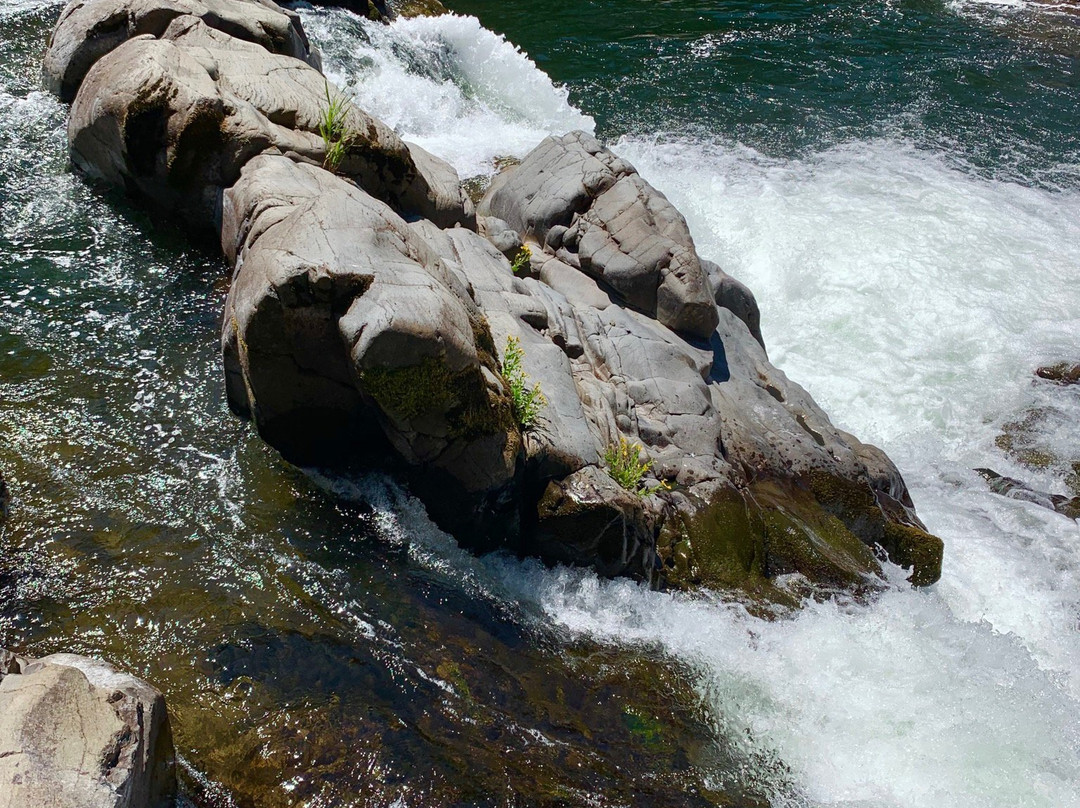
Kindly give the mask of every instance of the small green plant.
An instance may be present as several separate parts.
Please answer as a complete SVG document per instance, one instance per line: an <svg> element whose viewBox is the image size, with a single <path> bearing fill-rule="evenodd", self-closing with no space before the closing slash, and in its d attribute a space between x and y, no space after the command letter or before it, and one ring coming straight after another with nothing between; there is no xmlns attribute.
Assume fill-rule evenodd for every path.
<svg viewBox="0 0 1080 808"><path fill-rule="evenodd" d="M671 487L662 481L656 486L647 487L643 486L643 479L653 466L651 461L641 459L642 449L641 444L631 443L624 438L620 437L618 444L610 444L605 451L604 460L609 474L621 487L642 497L647 496L659 490L667 490Z"/></svg>
<svg viewBox="0 0 1080 808"><path fill-rule="evenodd" d="M512 272L516 275L528 268L532 255L531 251L528 246L523 245L517 253L511 263Z"/></svg>
<svg viewBox="0 0 1080 808"><path fill-rule="evenodd" d="M327 106L323 112L319 124L319 132L324 142L324 158L323 167L335 174L356 137L356 132L348 128L347 119L353 104L343 93L332 93L328 82L324 82Z"/></svg>
<svg viewBox="0 0 1080 808"><path fill-rule="evenodd" d="M511 393L513 413L518 423L524 430L534 425L541 409L547 402L538 383L530 386L521 364L525 354L518 338L510 336L507 340L503 363L503 375L509 385Z"/></svg>

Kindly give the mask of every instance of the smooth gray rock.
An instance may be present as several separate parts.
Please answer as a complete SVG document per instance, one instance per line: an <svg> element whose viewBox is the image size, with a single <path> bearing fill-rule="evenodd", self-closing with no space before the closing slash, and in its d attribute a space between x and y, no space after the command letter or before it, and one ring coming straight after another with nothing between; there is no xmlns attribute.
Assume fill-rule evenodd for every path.
<svg viewBox="0 0 1080 808"><path fill-rule="evenodd" d="M765 349L765 345L761 332L761 315L756 299L750 289L733 277L724 272L718 265L713 262L702 259L701 263L710 283L716 305L730 311L745 324L756 341Z"/></svg>
<svg viewBox="0 0 1080 808"><path fill-rule="evenodd" d="M176 794L175 759L163 695L147 684L100 661L69 654L57 654L33 661L0 650L0 808L169 808Z"/></svg>
<svg viewBox="0 0 1080 808"><path fill-rule="evenodd" d="M504 221L495 217L483 217L478 220L478 232L487 239L506 257L511 260L515 258L523 246L523 241L519 233L513 229Z"/></svg>
<svg viewBox="0 0 1080 808"><path fill-rule="evenodd" d="M352 184L324 170L281 157L259 156L245 165L240 181L225 193L222 246L237 267L226 306L223 335L228 397L235 410L250 415L269 443L297 462L324 461L343 451L394 454L406 465L454 482L466 494L497 492L511 483L520 438L510 418L508 393L500 376L488 326L461 279L399 215ZM470 230L453 229L478 241L487 244Z"/></svg>
<svg viewBox="0 0 1080 808"><path fill-rule="evenodd" d="M155 36L143 34L117 44L97 59L82 81L72 107L68 130L73 163L86 173L150 201L159 210L180 215L198 228L217 231L222 191L236 182L244 162L264 152L322 165L327 147L318 129L327 104L327 93L338 94L314 66L209 26L201 16L172 15ZM471 203L462 192L454 168L415 146L406 145L391 129L355 105L348 106L344 127L352 134L349 149L337 170L403 213L427 217L443 226L475 224ZM68 38L87 33L63 26L57 28L49 54L73 47Z"/></svg>
<svg viewBox="0 0 1080 808"><path fill-rule="evenodd" d="M550 231L558 226L555 241L575 256L568 261L614 290L623 301L679 332L707 339L717 324L713 295L683 217L662 194L645 182L630 164L610 152L589 135L577 131L560 138L548 138L519 165L496 177L480 206L479 215L503 219L524 237L546 245Z"/></svg>
<svg viewBox="0 0 1080 808"><path fill-rule="evenodd" d="M296 13L278 6L270 0L78 0L65 7L49 39L49 45L43 61L43 79L47 88L66 102L71 102L87 73L97 60L128 40L143 35L160 37L171 23L183 16L197 18L207 25L238 39L258 44L270 52L300 59L318 68L320 64L318 53L312 50Z"/></svg>

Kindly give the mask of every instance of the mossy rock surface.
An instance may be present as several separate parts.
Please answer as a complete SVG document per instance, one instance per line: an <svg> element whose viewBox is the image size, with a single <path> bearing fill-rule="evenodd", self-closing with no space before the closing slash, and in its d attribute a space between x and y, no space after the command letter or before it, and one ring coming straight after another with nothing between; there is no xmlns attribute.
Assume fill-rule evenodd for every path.
<svg viewBox="0 0 1080 808"><path fill-rule="evenodd" d="M1068 362L1060 362L1053 365L1043 366L1038 368L1035 373L1037 377L1060 384L1076 384L1080 383L1080 363Z"/></svg>
<svg viewBox="0 0 1080 808"><path fill-rule="evenodd" d="M668 518L660 531L657 548L667 584L682 589L705 587L726 592L739 592L755 600L794 606L794 597L774 585L776 577L797 572L818 588L856 590L874 581L882 572L873 547L880 547L894 563L912 570L910 582L920 587L934 583L940 576L943 547L941 540L914 526L897 523L886 517L869 486L822 474L811 477L805 484L793 481L760 481L744 489L726 489L690 514L680 511Z"/></svg>
<svg viewBox="0 0 1080 808"><path fill-rule="evenodd" d="M391 11L394 16L405 18L419 17L423 16L432 17L448 14L450 10L438 0L390 0L389 5Z"/></svg>
<svg viewBox="0 0 1080 808"><path fill-rule="evenodd" d="M1071 470L1066 476L1065 481L1066 485L1072 494L1076 496L1080 496L1080 461L1074 461L1071 465Z"/></svg>
<svg viewBox="0 0 1080 808"><path fill-rule="evenodd" d="M1057 452L1043 442L1041 435L1046 429L1048 423L1055 418L1056 413L1050 407L1032 407L1024 412L1021 417L1004 424L1002 431L995 439L995 445L1017 462L1032 469L1045 470L1061 462Z"/></svg>
<svg viewBox="0 0 1080 808"><path fill-rule="evenodd" d="M394 368L377 367L365 370L360 375L360 387L367 395L371 396L383 411L397 422L408 422L428 416L446 419L447 437L471 439L487 434L514 431L514 423L508 398L504 396L490 402L487 387L480 368L471 367L456 372L449 369L443 360L433 357L426 357L417 364Z"/></svg>
<svg viewBox="0 0 1080 808"><path fill-rule="evenodd" d="M764 540L764 526L758 514L747 503L742 494L734 489L725 489L714 501L703 506L690 517L680 512L666 521L658 541L658 553L664 566L667 582L678 588L687 589L702 585L722 590L737 590L757 592L768 586Z"/></svg>

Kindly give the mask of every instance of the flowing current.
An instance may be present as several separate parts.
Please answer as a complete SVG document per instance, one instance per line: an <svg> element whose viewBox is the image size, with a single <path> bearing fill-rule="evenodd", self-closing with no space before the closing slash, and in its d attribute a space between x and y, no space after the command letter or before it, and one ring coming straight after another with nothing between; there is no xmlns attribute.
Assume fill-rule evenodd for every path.
<svg viewBox="0 0 1080 808"><path fill-rule="evenodd" d="M299 8L332 78L403 135L453 163L463 177L490 174L501 157L521 156L546 135L584 127L606 139L686 214L699 249L756 292L771 360L810 391L838 425L885 449L903 471L922 519L946 543L942 581L916 592L891 568L893 586L872 603L811 602L795 616L767 622L707 596L674 595L496 555L477 559L459 550L406 494L381 477L334 481L287 467L224 410L215 341L226 276L220 261L68 173L62 106L37 89L37 61L57 4L3 0L0 42L0 457L16 498L0 547L0 645L104 654L149 677L169 696L191 799L209 804L428 805L451 792L465 804L483 804L498 789L464 794L440 783L458 777L513 781L516 793L534 797L523 761L540 748L536 771L588 761L595 777L565 782L560 797L582 805L674 805L682 787L780 806L994 808L1080 806L1080 529L1077 522L1031 503L994 495L973 469L985 466L1059 494L1080 474L1080 390L1034 381L1036 366L1080 357L1080 27L1064 5L860 2L828 5L672 3L451 3L465 14L373 25L338 10ZM665 792L665 732L691 738L693 777ZM662 693L653 699L611 672L628 657ZM576 681L583 729L556 715ZM1004 451L1002 433L1031 444L1040 462ZM697 717L674 730L657 713L677 708ZM532 670L561 683L538 697ZM558 732L591 733L586 752ZM621 732L642 746L620 759ZM611 715L593 703L626 698Z"/></svg>

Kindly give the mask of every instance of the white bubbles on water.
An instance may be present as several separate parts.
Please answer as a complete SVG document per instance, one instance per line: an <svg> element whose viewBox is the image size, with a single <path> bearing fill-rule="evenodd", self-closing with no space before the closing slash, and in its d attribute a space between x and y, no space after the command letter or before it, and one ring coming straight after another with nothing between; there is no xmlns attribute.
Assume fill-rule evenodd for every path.
<svg viewBox="0 0 1080 808"><path fill-rule="evenodd" d="M701 252L750 285L761 303L766 341L772 357L793 377L811 385L814 394L839 423L858 428L862 436L891 445L928 432L950 452L961 452L993 432L983 418L1012 413L1023 404L1032 370L1039 362L1080 354L1080 286L1073 281L1080 262L1080 194L1048 192L982 178L953 167L942 158L893 140L852 143L803 160L772 160L747 150L712 144L623 141L618 147L686 213Z"/></svg>
<svg viewBox="0 0 1080 808"><path fill-rule="evenodd" d="M495 157L522 156L549 134L594 128L594 121L569 104L567 89L557 87L518 47L481 26L477 18L453 15L400 20L389 26L363 22L345 12L334 10L304 10L304 26L323 50L327 73L339 86L348 86L357 104L394 127L400 135L451 162L463 177L491 172Z"/></svg>
<svg viewBox="0 0 1080 808"><path fill-rule="evenodd" d="M839 805L872 808L1015 808L1021 806L1064 808L1080 805L1074 785L1080 781L1080 721L1061 675L1034 665L1029 651L1017 636L998 631L986 621L961 619L941 591L908 589L898 568L888 567L893 586L871 605L843 602L807 603L795 618L766 621L751 616L740 606L693 595L657 593L625 580L601 580L590 573L494 555L477 559L465 553L425 518L421 505L382 478L372 477L361 482L358 494L375 507L375 523L388 540L407 543L412 557L478 596L512 606L514 619L536 619L549 628L637 650L660 650L696 672L697 687L717 730L745 763L742 772L714 772L718 787L731 777L748 778L767 789L775 805L790 808Z"/></svg>

